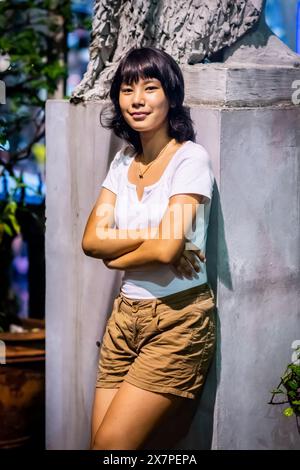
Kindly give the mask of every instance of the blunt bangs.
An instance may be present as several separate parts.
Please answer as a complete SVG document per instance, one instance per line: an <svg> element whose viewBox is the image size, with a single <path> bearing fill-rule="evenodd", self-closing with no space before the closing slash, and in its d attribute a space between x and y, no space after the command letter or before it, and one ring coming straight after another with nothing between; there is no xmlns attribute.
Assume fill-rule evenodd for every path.
<svg viewBox="0 0 300 470"><path fill-rule="evenodd" d="M184 82L181 70L175 61L168 54L161 50L151 47L145 47L143 48L134 48L130 49L120 63L115 75L111 88L110 97L112 100L119 92L120 87L122 83L130 84L137 83L140 79L154 78L158 79L161 83L170 105L175 106L182 105L184 98Z"/></svg>
<svg viewBox="0 0 300 470"><path fill-rule="evenodd" d="M137 83L140 79L155 78L161 81L163 78L156 63L153 61L153 57L147 57L141 53L141 50L137 50L136 54L131 54L127 60L121 65L123 65L120 69L120 78L119 76L120 86L122 82L132 86L132 82Z"/></svg>

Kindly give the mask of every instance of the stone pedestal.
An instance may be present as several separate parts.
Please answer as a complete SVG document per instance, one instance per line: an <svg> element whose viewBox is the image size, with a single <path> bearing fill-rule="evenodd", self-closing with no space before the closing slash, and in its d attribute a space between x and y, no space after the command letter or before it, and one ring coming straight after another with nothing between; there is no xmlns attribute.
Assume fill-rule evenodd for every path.
<svg viewBox="0 0 300 470"><path fill-rule="evenodd" d="M218 344L215 360L210 370L201 401L187 437L178 446L183 449L295 449L300 446L295 422L282 416L280 407L269 406L270 390L278 384L280 376L291 357L291 343L300 337L299 266L300 262L299 189L300 107L292 104L290 84L298 74L294 71L258 68L230 68L215 64L211 70L204 66L192 66L185 71L186 104L190 105L198 142L204 145L211 155L215 177L215 185L207 247L208 277L216 293L218 321ZM86 258L81 249L81 240L85 223L95 201L108 168L109 163L121 142L99 126L100 103L94 102L75 106L63 101L50 101L47 105L47 204L46 249L47 271L47 449L85 449L88 445L91 407L98 352L95 343L102 335L106 319L111 310L112 301L119 289L120 272L107 270L102 261Z"/></svg>
<svg viewBox="0 0 300 470"><path fill-rule="evenodd" d="M187 66L184 71L188 103L191 107L198 140L208 149L211 155L216 179L207 249L208 275L217 295L218 323L218 348L207 386L188 438L192 439L198 429L201 449L209 442L202 423L211 424L209 417L213 412L212 449L299 449L299 441L295 420L286 418L281 414L283 406L273 406L266 404L270 399L270 392L278 383L287 363L291 361L293 341L300 339L300 198L299 194L300 176L300 107L293 104L294 80L300 77L298 68L288 67L213 64L212 66Z"/></svg>
<svg viewBox="0 0 300 470"><path fill-rule="evenodd" d="M192 66L185 65L182 69L185 77L186 101L192 106L211 104L223 107L260 107L274 104L279 105L287 105L292 104L292 97L295 90L295 82L300 80L300 67L295 67L288 65L283 66L240 63L227 64L223 63L216 63L212 64L196 64ZM300 88L300 82L296 85Z"/></svg>

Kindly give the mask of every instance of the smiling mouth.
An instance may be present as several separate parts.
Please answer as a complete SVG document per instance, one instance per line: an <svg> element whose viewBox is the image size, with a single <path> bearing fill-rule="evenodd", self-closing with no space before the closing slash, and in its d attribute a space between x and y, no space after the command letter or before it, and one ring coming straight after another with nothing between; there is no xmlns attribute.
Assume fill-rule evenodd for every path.
<svg viewBox="0 0 300 470"><path fill-rule="evenodd" d="M145 119L148 115L150 113L135 113L130 116L135 120L140 121L141 121Z"/></svg>

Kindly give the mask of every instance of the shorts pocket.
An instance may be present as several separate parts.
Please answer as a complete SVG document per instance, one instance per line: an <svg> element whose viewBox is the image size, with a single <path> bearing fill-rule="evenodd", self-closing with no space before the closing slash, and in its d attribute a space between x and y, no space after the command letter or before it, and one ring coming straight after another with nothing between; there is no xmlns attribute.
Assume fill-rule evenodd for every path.
<svg viewBox="0 0 300 470"><path fill-rule="evenodd" d="M208 298L199 302L191 304L179 310L170 309L160 313L156 317L156 327L158 331L162 332L167 331L175 327L183 327L189 329L189 328L193 329L195 327L200 328L202 324L205 320L207 312L212 310L214 307L214 303L212 298Z"/></svg>
<svg viewBox="0 0 300 470"><path fill-rule="evenodd" d="M164 312L159 313L156 317L155 324L156 329L160 332L163 332L173 328L177 326L183 325L186 321L189 311L188 309L183 309L181 310L167 310Z"/></svg>

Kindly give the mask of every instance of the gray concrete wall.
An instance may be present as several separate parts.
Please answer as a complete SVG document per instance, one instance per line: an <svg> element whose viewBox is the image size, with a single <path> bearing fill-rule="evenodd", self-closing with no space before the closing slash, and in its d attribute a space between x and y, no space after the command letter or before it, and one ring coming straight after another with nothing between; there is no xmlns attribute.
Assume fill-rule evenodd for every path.
<svg viewBox="0 0 300 470"><path fill-rule="evenodd" d="M285 365L291 358L291 341L300 338L299 275L300 256L299 189L300 107L229 108L197 105L191 108L197 134L197 142L202 143L211 154L216 179L207 246L208 275L217 297L218 329L218 348L198 409L188 434L179 447L189 449L299 449L299 438L294 420L280 415L281 407L269 406L269 391L277 385ZM88 447L91 406L98 350L94 344L103 333L105 322L120 283L120 273L106 269L101 261L87 258L81 250L81 239L86 220L95 201L109 164L120 142L98 124L101 104L92 102L74 107L65 101L48 101L47 106L47 139L46 270L47 286L46 299L47 355L47 449L83 449Z"/></svg>
<svg viewBox="0 0 300 470"><path fill-rule="evenodd" d="M47 158L46 177L47 181L46 222L46 322L47 338L46 395L47 449L84 449L88 447L91 408L94 382L96 377L97 353L96 341L102 337L106 319L110 312L120 279L120 271L109 271L101 261L86 257L81 249L81 241L86 221L100 190L100 185L108 169L109 163L117 148L117 139L112 139L110 133L100 128L99 117L100 106L91 104L75 107L66 101L48 101L46 110L47 130L46 142L47 148Z"/></svg>
<svg viewBox="0 0 300 470"><path fill-rule="evenodd" d="M221 449L300 449L300 439L297 433L295 420L281 416L282 406L274 407L267 404L270 398L269 391L277 385L286 365L291 359L293 341L300 338L300 202L299 198L300 176L300 107L267 107L255 109L226 109L221 112L220 135L220 161L218 215L217 260L217 290L219 317L218 388L215 410L215 423L212 448ZM197 129L204 134L207 110L197 111Z"/></svg>

